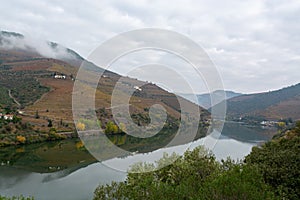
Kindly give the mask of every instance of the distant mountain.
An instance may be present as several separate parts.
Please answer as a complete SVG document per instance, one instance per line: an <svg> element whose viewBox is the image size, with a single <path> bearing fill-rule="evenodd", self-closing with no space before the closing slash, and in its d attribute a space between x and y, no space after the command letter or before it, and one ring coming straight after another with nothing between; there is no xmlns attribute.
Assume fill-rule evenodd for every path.
<svg viewBox="0 0 300 200"><path fill-rule="evenodd" d="M284 88L279 90L262 93L254 94L243 95L236 97L227 100L227 114L229 118L251 117L255 118L264 119L275 120L291 118L295 120L300 120L300 83L292 86Z"/></svg>
<svg viewBox="0 0 300 200"><path fill-rule="evenodd" d="M234 97L242 95L242 94L231 91L227 91L217 90L211 93L199 94L196 95L197 99L194 98L196 97L192 94L184 94L182 93L177 95L179 95L193 102L206 109L208 109L214 105L218 104L219 103L224 100L233 98ZM211 100L213 97L215 101L216 99L216 103L212 104ZM225 93L226 99L222 99L223 93L224 91Z"/></svg>

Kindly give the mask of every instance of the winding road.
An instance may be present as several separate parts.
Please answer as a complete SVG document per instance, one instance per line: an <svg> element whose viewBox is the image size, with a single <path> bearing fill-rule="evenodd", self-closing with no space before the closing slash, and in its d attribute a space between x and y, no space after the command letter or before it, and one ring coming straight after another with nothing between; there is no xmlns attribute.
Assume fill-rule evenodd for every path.
<svg viewBox="0 0 300 200"><path fill-rule="evenodd" d="M21 104L12 96L11 91L12 90L8 90L9 97L20 107L21 107Z"/></svg>

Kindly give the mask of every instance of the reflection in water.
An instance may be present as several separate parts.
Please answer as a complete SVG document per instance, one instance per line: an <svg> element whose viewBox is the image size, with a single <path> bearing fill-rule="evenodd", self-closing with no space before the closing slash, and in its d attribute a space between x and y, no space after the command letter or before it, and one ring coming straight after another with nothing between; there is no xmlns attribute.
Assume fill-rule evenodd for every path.
<svg viewBox="0 0 300 200"><path fill-rule="evenodd" d="M6 167L1 167L0 183L0 187L1 194L6 195L17 195L22 194L35 196L36 199L47 199L51 200L56 199L72 200L79 199L91 199L94 191L96 187L100 184L110 183L112 181L120 181L125 180L126 174L114 171L106 167L99 163L97 163L81 169L74 172L65 177L49 180L48 178L50 174L42 174L30 172L26 172L22 170L18 169L14 169L12 176L4 176L10 169ZM50 176L54 177L57 172L56 172ZM18 174L22 174L25 176L19 176L17 179Z"/></svg>
<svg viewBox="0 0 300 200"><path fill-rule="evenodd" d="M104 165L114 166L125 171L132 162L144 161L151 162L159 159L163 154L163 152L174 152L181 153L188 147L191 149L200 145L215 144L212 149L218 159L225 158L229 156L234 159L241 159L250 152L252 147L262 141L269 140L275 131L263 129L256 127L246 127L242 125L234 123L227 123L222 133L221 138L214 138L214 134L198 140L187 145L182 145L165 149L161 149L150 153L131 155L121 158L115 158L106 160L101 163L97 162L88 152L81 147L78 140L72 140L43 144L38 144L26 146L16 149L13 147L0 149L0 163L5 166L0 166L0 193L3 195L17 195L22 194L35 196L36 199L70 199L74 200L78 199L91 199L95 188L100 184L110 183L112 181L120 181L124 180L126 176L126 172L117 171L107 167ZM112 140L120 145L124 145L124 138L113 138ZM135 145L126 144L129 149Z"/></svg>
<svg viewBox="0 0 300 200"><path fill-rule="evenodd" d="M78 146L79 140L66 140L64 141L35 144L23 146L16 149L14 147L0 148L0 162L2 166L5 165L13 166L17 168L21 168L30 171L43 173L59 171L64 169L75 170L81 167L86 166L96 161L87 151L79 147ZM18 150L22 147L22 151Z"/></svg>

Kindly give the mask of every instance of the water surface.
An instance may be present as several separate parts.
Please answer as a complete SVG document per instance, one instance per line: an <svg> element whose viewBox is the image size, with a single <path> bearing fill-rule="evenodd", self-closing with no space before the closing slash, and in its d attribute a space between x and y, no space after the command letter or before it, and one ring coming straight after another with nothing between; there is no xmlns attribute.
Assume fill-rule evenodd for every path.
<svg viewBox="0 0 300 200"><path fill-rule="evenodd" d="M29 145L16 148L12 147L0 149L0 194L9 196L22 194L34 196L36 199L51 200L55 199L70 200L75 200L92 199L95 188L100 184L112 183L110 181L121 181L126 179L126 170L133 162L144 161L152 162L159 159L164 152L172 153L173 152L181 153L188 148L192 149L200 145L205 145L211 148L218 160L230 157L234 159L243 159L245 155L249 154L253 146L261 144L271 138L275 131L274 129L263 129L260 127L251 127L235 123L226 123L223 131L221 137L217 138L213 134L186 145L182 145L165 149L161 149L148 153L131 155L121 158L115 158L104 161L101 163L96 161L87 151L82 148L78 140L69 140L58 142ZM120 171L114 169L122 169Z"/></svg>

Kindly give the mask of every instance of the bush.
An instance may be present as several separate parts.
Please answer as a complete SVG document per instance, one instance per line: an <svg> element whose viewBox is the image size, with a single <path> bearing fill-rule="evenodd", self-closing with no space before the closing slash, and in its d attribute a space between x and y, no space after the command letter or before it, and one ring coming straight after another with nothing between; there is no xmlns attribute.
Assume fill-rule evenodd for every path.
<svg viewBox="0 0 300 200"><path fill-rule="evenodd" d="M32 197L16 196L10 197L1 196L0 194L0 200L34 200L34 198Z"/></svg>
<svg viewBox="0 0 300 200"><path fill-rule="evenodd" d="M61 135L53 131L49 132L48 135L47 140L50 141L54 141L59 140L66 139L66 136L65 135Z"/></svg>
<svg viewBox="0 0 300 200"><path fill-rule="evenodd" d="M113 182L111 185L99 186L94 193L94 199L151 199L155 200L172 199L217 199L234 199L276 199L276 198L270 187L265 183L263 177L255 166L249 166L245 164L235 163L229 160L225 162L219 163L212 154L206 151L201 146L191 151L187 151L184 155L179 157L175 155L169 157L165 156L158 162L156 167L151 164L138 164L133 166L125 182L117 183ZM164 163L174 161L172 164L160 169L159 169ZM143 173L135 173L137 172L145 172ZM150 171L153 169L157 171Z"/></svg>

